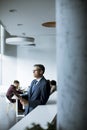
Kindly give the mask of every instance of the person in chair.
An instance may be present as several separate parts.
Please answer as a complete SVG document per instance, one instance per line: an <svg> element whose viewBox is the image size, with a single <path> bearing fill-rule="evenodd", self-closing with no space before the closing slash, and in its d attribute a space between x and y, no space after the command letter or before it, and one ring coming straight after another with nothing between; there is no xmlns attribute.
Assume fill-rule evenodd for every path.
<svg viewBox="0 0 87 130"><path fill-rule="evenodd" d="M16 99L13 99L13 97L14 95L18 97L19 97L19 94L22 94L21 90L19 90L19 84L20 84L18 80L14 80L13 84L11 84L7 91L6 96L8 100L12 103L15 103L16 101Z"/></svg>

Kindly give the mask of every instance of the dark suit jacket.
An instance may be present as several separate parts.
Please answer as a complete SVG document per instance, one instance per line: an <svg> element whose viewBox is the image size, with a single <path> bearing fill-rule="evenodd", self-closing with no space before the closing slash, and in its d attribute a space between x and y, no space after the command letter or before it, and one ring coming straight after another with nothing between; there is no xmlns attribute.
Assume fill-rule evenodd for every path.
<svg viewBox="0 0 87 130"><path fill-rule="evenodd" d="M35 86L35 89L32 94L32 88L35 83L35 81L34 79L31 83L30 89L28 93L28 95L29 107L28 105L25 109L25 115L26 115L36 107L39 105L43 105L46 104L47 101L49 97L50 93L50 85L48 81L43 77L42 78Z"/></svg>

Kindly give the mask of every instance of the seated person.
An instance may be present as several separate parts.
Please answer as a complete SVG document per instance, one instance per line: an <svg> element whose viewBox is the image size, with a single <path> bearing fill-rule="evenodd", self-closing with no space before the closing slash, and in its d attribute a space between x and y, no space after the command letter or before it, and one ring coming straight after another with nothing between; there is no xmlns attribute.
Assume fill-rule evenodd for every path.
<svg viewBox="0 0 87 130"><path fill-rule="evenodd" d="M19 99L20 95L18 95L23 93L22 90L19 89L19 84L20 84L18 80L14 80L13 85L12 83L7 91L6 96L8 100L12 103L15 103L16 101L16 99L12 99L12 98L14 95L18 97ZM22 106L19 100L18 101L18 109L21 110L22 110Z"/></svg>
<svg viewBox="0 0 87 130"><path fill-rule="evenodd" d="M55 80L51 80L50 83L50 88L51 86L50 93L51 95L55 90L56 92L56 81Z"/></svg>
<svg viewBox="0 0 87 130"><path fill-rule="evenodd" d="M19 87L19 81L18 80L14 80L13 84L11 85L10 86L8 90L7 91L6 96L9 101L13 103L17 102L16 101L16 99L12 99L12 98L15 94L17 97L20 97L19 94L22 94L22 91L18 89Z"/></svg>

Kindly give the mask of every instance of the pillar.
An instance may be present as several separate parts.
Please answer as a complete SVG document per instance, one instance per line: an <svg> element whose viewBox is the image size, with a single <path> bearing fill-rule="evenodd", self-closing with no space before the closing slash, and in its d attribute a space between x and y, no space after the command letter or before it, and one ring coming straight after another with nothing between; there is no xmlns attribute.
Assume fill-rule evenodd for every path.
<svg viewBox="0 0 87 130"><path fill-rule="evenodd" d="M57 45L57 67L58 87L58 101L57 105L58 110L57 121L57 130L87 130L87 45L86 41L87 35L86 29L87 31L87 23L86 18L87 20L86 7L86 0L56 0L56 11L57 31L57 37L56 41Z"/></svg>
<svg viewBox="0 0 87 130"><path fill-rule="evenodd" d="M3 57L5 46L5 30L3 26L1 24L0 28L1 36L1 40L0 38L1 45L0 50L1 48L0 53L0 83L2 86L2 76L3 78L2 74L2 70L3 66L2 68L3 64Z"/></svg>

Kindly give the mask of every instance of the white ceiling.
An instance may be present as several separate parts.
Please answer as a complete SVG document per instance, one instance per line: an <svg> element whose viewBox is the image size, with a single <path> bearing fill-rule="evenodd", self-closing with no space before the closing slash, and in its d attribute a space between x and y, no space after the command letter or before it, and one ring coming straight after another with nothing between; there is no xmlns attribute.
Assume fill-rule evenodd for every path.
<svg viewBox="0 0 87 130"><path fill-rule="evenodd" d="M34 37L41 36L51 36L56 34L56 29L54 28L43 27L41 24L45 22L54 21L55 21L55 0L0 0L0 20L2 24L3 24L5 28L11 35L22 36ZM9 10L16 10L13 12L9 12ZM18 25L19 23L19 27Z"/></svg>

